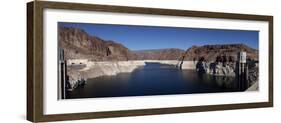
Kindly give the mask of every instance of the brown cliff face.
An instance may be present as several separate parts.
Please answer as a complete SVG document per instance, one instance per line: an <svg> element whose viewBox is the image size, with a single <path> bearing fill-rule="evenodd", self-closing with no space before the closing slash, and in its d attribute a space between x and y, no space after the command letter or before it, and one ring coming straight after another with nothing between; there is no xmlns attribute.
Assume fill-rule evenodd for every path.
<svg viewBox="0 0 281 123"><path fill-rule="evenodd" d="M209 61L215 61L219 58L226 56L226 57L229 61L230 59L236 61L237 59L237 53L240 51L245 51L247 54L247 59L256 60L258 60L258 50L251 48L243 44L226 44L224 45L211 45L197 46L193 46L186 51L184 57L185 55L184 60L199 60L200 58L204 58L204 60Z"/></svg>
<svg viewBox="0 0 281 123"><path fill-rule="evenodd" d="M128 60L133 56L129 49L125 47L121 44L116 43L113 41L108 41L101 39L97 37L88 35L85 31L81 29L64 27L59 27L58 30L58 42L59 47L64 49L65 51L65 55L66 59L71 59L86 58L95 61L119 60Z"/></svg>
<svg viewBox="0 0 281 123"><path fill-rule="evenodd" d="M139 60L179 60L183 54L184 52L184 50L174 48L170 48L168 49L164 49L150 50L134 51L135 55L136 53L136 58Z"/></svg>

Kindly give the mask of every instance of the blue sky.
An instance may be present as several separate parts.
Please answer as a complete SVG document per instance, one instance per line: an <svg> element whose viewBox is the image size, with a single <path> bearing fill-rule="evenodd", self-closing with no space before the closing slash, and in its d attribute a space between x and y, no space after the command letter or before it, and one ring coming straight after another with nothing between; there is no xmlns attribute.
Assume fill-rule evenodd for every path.
<svg viewBox="0 0 281 123"><path fill-rule="evenodd" d="M194 45L200 46L204 45L213 44L233 44L242 43L247 45L253 48L258 49L258 43L259 31L231 30L210 29L190 28L165 27L143 26L119 25L103 24L99 24L77 23L69 23L59 22L58 25L65 27L71 27L78 28L82 29L92 36L96 36L102 39L107 40L112 40L122 44L128 48L132 50L158 49L167 48L177 48L185 50L190 47Z"/></svg>

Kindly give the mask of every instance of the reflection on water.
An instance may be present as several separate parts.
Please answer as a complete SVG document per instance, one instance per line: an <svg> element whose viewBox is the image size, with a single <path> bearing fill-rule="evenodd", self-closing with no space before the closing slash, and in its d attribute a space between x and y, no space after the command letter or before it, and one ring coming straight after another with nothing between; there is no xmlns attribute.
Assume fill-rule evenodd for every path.
<svg viewBox="0 0 281 123"><path fill-rule="evenodd" d="M226 92L233 92L238 90L235 84L235 77L227 77L223 76L219 77L203 74L199 74L193 70L180 70L175 67L171 65L168 65L156 63L146 63L146 65L135 70L131 73L121 73L115 76L104 76L87 80L87 84L83 87L79 87L72 92L68 92L67 97L68 99L77 98L84 98L107 97L137 96L154 95L184 94L201 93Z"/></svg>

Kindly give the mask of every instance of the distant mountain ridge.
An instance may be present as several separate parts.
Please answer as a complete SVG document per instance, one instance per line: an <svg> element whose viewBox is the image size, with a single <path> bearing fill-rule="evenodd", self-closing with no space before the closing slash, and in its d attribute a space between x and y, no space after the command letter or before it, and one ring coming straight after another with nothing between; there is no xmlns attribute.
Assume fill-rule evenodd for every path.
<svg viewBox="0 0 281 123"><path fill-rule="evenodd" d="M159 49L143 50L133 51L134 55L135 53L136 55L137 60L144 60L142 59L149 60L176 60L180 59L182 55L185 51L181 49L173 48L167 48L165 49Z"/></svg>
<svg viewBox="0 0 281 123"><path fill-rule="evenodd" d="M106 40L102 39L98 37L89 35L88 33L81 29L69 27L58 27L58 44L59 48L65 49L65 59L88 59L94 61L112 61L117 60L115 61L138 60L182 60L183 57L185 61L186 60L198 60L202 57L209 61L215 61L217 56L226 56L233 57L235 61L238 51L247 51L247 58L251 59L258 60L258 50L251 48L246 45L242 44L225 44L211 45L197 46L193 46L185 51L181 49L174 48L160 49L142 50L136 51L132 51L123 45L114 41Z"/></svg>

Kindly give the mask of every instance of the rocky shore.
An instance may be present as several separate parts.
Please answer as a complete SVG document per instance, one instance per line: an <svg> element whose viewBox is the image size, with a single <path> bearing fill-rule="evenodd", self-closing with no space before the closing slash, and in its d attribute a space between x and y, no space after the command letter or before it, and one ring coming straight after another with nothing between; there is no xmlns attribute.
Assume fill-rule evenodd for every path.
<svg viewBox="0 0 281 123"><path fill-rule="evenodd" d="M216 76L228 76L237 77L236 73L237 71L236 67L237 67L235 62L213 62L199 61L196 65L196 71L200 73L208 74ZM248 74L247 79L249 86L249 88L245 91L255 91L259 89L258 83L259 75L258 63L252 62L253 61L249 61L247 62L248 66Z"/></svg>
<svg viewBox="0 0 281 123"><path fill-rule="evenodd" d="M118 75L116 74L121 73L131 72L135 69L137 68L145 65L144 62L134 61L125 61L105 62L97 62L84 60L80 60L78 63L79 60L76 59L75 62L70 60L68 62L72 63L68 65L68 72L70 88L73 89L77 87L82 77L85 81L86 80L89 78L94 78L102 76ZM83 66L81 67L74 67L76 66Z"/></svg>

